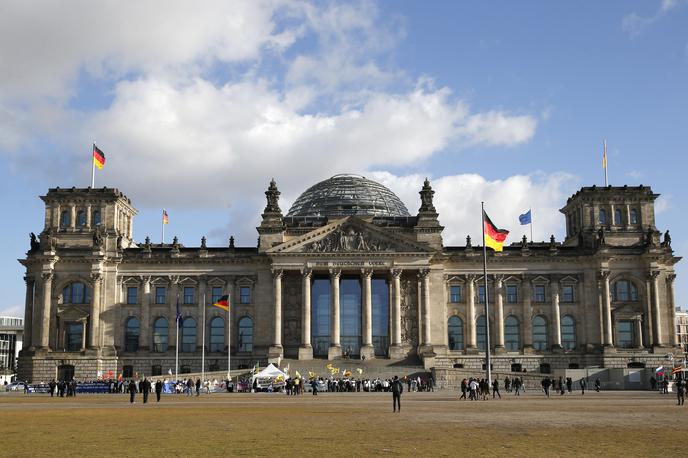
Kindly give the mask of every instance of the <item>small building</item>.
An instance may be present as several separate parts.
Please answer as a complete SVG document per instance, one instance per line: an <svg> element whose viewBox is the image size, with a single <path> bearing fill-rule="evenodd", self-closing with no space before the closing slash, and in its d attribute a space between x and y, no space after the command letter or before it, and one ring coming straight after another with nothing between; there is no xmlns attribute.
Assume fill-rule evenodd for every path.
<svg viewBox="0 0 688 458"><path fill-rule="evenodd" d="M6 379L16 372L19 353L22 349L24 329L24 320L21 318L0 316L0 376Z"/></svg>

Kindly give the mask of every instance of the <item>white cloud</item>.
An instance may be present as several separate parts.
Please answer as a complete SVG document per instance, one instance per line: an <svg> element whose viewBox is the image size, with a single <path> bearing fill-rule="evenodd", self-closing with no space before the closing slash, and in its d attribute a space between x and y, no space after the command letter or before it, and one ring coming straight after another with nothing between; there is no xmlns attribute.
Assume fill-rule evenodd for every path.
<svg viewBox="0 0 688 458"><path fill-rule="evenodd" d="M435 191L435 203L441 224L445 227L443 235L445 245L464 245L467 234L471 236L474 244L480 244L481 236L481 201L484 201L486 210L495 224L510 231L507 243L519 242L523 235L530 237L529 226L520 226L517 216L532 208L534 236L535 241L548 240L552 233L558 240L562 240L564 233L564 219L559 210L565 203L567 197L574 193L577 180L575 176L565 173L544 174L536 173L531 175L515 175L502 180L490 181L477 174L467 174L443 176L431 178L431 185ZM374 172L368 174L370 178L385 184L405 202L411 214L416 214L420 203L418 195L425 177L419 174L403 176L396 176L387 172Z"/></svg>
<svg viewBox="0 0 688 458"><path fill-rule="evenodd" d="M627 15L622 19L622 29L631 36L636 36L664 16L671 10L678 6L679 2L676 0L661 0L659 8L652 16L642 16L634 12Z"/></svg>
<svg viewBox="0 0 688 458"><path fill-rule="evenodd" d="M24 318L24 305L13 305L15 306L10 306L0 310L0 316L16 317L20 318Z"/></svg>
<svg viewBox="0 0 688 458"><path fill-rule="evenodd" d="M664 194L655 200L655 214L658 215L663 213L667 211L670 207L673 199L673 195L669 194Z"/></svg>

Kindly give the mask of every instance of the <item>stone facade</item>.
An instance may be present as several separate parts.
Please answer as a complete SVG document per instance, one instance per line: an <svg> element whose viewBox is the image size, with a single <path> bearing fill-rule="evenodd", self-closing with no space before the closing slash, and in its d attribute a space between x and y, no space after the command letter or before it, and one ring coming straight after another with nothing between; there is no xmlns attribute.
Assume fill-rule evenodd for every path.
<svg viewBox="0 0 688 458"><path fill-rule="evenodd" d="M678 350L673 289L675 257L668 232L662 238L654 223L654 194L649 187L584 187L563 206L567 231L564 242L535 243L524 239L488 256L488 279L483 278L482 246L443 246L442 229L433 202L434 193L427 179L421 191L418 215L355 214L355 202L339 215L284 216L279 206L279 191L273 179L268 187L257 247L235 247L233 239L224 247L184 247L175 239L167 245L133 240L133 221L137 210L118 189L50 189L45 197L45 225L21 263L26 267L25 345L19 360L19 376L33 381L72 376L88 380L106 372L156 375L174 367L178 331L180 372L200 372L202 352L205 348L206 370L227 370L227 334L233 369L283 358L301 359L353 357L421 360L427 369L482 368L485 341L484 284L490 306L489 326L494 368L501 370L524 369L531 371L591 367L637 367L664 364L667 354ZM230 295L231 323L227 323L227 312L209 304L220 295ZM178 312L183 318L181 330L175 324Z"/></svg>

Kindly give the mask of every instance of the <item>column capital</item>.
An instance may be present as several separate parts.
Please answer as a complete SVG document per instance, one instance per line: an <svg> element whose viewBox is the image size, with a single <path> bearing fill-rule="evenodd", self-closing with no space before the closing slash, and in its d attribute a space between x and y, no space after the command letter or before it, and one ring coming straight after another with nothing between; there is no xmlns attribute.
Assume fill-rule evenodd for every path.
<svg viewBox="0 0 688 458"><path fill-rule="evenodd" d="M313 269L308 267L304 267L300 270L302 275L305 278L309 278L312 276L313 270Z"/></svg>
<svg viewBox="0 0 688 458"><path fill-rule="evenodd" d="M660 271L656 270L652 270L648 272L648 279L652 281L656 280L659 276L660 275Z"/></svg>
<svg viewBox="0 0 688 458"><path fill-rule="evenodd" d="M149 275L139 275L139 279L143 285L150 283L151 279L151 276Z"/></svg>
<svg viewBox="0 0 688 458"><path fill-rule="evenodd" d="M168 278L169 283L172 285L176 285L178 284L180 280L180 276L176 275L169 275Z"/></svg>
<svg viewBox="0 0 688 458"><path fill-rule="evenodd" d="M390 273L394 279L399 278L400 278L403 272L403 269L399 268L393 268L391 270L390 268Z"/></svg>
<svg viewBox="0 0 688 458"><path fill-rule="evenodd" d="M469 283L472 283L476 281L479 276L480 275L474 274L465 274L464 276L466 281Z"/></svg>
<svg viewBox="0 0 688 458"><path fill-rule="evenodd" d="M33 284L35 281L35 277L29 275L25 275L23 278L27 286Z"/></svg>
<svg viewBox="0 0 688 458"><path fill-rule="evenodd" d="M271 271L272 274L274 279L281 279L281 276L282 278L284 272L283 269L277 268L273 268Z"/></svg>
<svg viewBox="0 0 688 458"><path fill-rule="evenodd" d="M41 279L42 277L43 281L51 281L54 277L54 273L51 271L47 272L43 272L41 275Z"/></svg>
<svg viewBox="0 0 688 458"><path fill-rule="evenodd" d="M506 276L502 274L495 274L494 277L495 282L495 286L498 288L501 288L505 278L506 278Z"/></svg>
<svg viewBox="0 0 688 458"><path fill-rule="evenodd" d="M428 279L427 278L430 272L430 269L426 267L424 267L418 269L418 278L422 280Z"/></svg>
<svg viewBox="0 0 688 458"><path fill-rule="evenodd" d="M675 281L676 275L675 273L671 273L666 276L666 281L671 287Z"/></svg>
<svg viewBox="0 0 688 458"><path fill-rule="evenodd" d="M372 277L373 271L373 269L369 268L362 268L361 271L361 275L366 278L368 278Z"/></svg>
<svg viewBox="0 0 688 458"><path fill-rule="evenodd" d="M90 274L90 278L93 283L98 283L102 282L103 276L104 275L100 272L93 272Z"/></svg>
<svg viewBox="0 0 688 458"><path fill-rule="evenodd" d="M599 273L599 277L601 280L605 280L605 281L609 279L611 272L608 270L600 270Z"/></svg>
<svg viewBox="0 0 688 458"><path fill-rule="evenodd" d="M334 278L339 278L341 275L341 269L334 268L330 268L329 271L331 277Z"/></svg>

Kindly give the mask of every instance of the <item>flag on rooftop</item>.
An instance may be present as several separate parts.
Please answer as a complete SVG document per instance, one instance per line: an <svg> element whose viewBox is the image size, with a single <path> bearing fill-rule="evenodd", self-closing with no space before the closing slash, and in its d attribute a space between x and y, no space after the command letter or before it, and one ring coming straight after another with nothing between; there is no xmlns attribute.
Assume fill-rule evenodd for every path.
<svg viewBox="0 0 688 458"><path fill-rule="evenodd" d="M521 225L526 225L531 224L532 220L531 214L531 210L530 209L525 213L520 215L519 217L519 221Z"/></svg>
<svg viewBox="0 0 688 458"><path fill-rule="evenodd" d="M94 143L93 145L93 160L95 165L98 169L102 169L105 164L105 156L102 150L100 150Z"/></svg>
<svg viewBox="0 0 688 458"><path fill-rule="evenodd" d="M503 245L505 240L509 233L509 231L507 230L497 228L492 222L488 216L486 212L483 211L483 220L485 236L485 241L484 239L485 246L492 248L495 251L503 252Z"/></svg>

